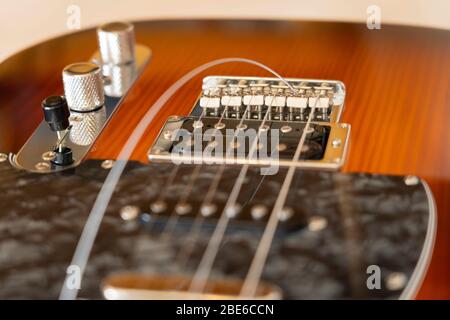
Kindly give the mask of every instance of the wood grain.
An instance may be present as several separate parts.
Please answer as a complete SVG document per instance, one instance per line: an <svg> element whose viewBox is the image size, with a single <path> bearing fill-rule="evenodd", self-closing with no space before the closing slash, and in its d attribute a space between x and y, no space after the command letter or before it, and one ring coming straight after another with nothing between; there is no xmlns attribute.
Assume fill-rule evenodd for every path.
<svg viewBox="0 0 450 320"><path fill-rule="evenodd" d="M362 24L264 21L155 21L136 23L137 41L147 45L154 51L152 61L125 99L114 117L101 135L90 155L91 158L113 159L145 112L167 88L183 75L195 67L214 59L226 57L242 57L257 60L273 68L283 76L342 80L347 88L346 108L342 121L352 125L351 149L345 171L371 172L389 174L415 174L425 179L430 185L436 200L438 211L438 230L432 262L418 298L450 298L450 168L450 119L446 112L450 111L450 31L385 25L381 30L369 30ZM77 61L87 60L96 48L95 32L89 30L49 41L21 52L0 64L0 152L16 152L41 120L40 102L45 96L62 92L60 72L65 65ZM172 98L148 129L133 155L133 159L145 161L145 154L166 118L171 114L183 115L188 113L199 93L201 77L212 74L235 75L269 75L256 67L240 63L231 63L216 67L193 79Z"/></svg>

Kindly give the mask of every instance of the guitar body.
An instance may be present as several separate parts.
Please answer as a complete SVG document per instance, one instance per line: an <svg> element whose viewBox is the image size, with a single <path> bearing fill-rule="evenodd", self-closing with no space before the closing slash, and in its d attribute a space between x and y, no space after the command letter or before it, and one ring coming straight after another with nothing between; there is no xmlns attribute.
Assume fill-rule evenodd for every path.
<svg viewBox="0 0 450 320"><path fill-rule="evenodd" d="M341 174L366 173L401 176L415 175L427 182L434 197L437 216L437 230L431 262L417 297L421 299L450 299L450 227L450 144L449 118L446 112L450 105L450 32L430 29L394 26L385 26L380 30L368 30L365 25L341 23L269 21L231 21L152 21L135 23L136 41L153 49L152 59L124 98L93 146L80 170L88 170L97 160L116 159L121 149L142 117L167 88L192 69L211 60L228 57L242 57L262 62L286 78L335 79L343 82L347 90L345 108L340 121L352 125L351 141L347 158ZM97 46L95 34L91 29L53 39L20 52L0 64L0 153L17 153L42 120L41 101L49 95L62 93L61 70L70 63L89 60ZM199 95L201 79L209 75L223 74L231 76L271 76L266 71L253 65L234 62L215 66L193 78L172 97L147 129L131 157L134 166L143 166L147 161L147 152L169 116L189 114ZM60 248L65 257L60 265L68 265L77 240L66 247L62 244ZM423 224L417 246L424 242L428 218L420 215ZM11 183L20 177L6 172L0 181ZM297 298L308 297L292 289L287 296ZM36 178L36 184L52 183L50 178ZM21 291L8 291L12 296L25 297ZM53 221L48 225L53 228L70 228L70 226L59 226ZM108 238L99 234L104 247L108 244ZM0 274L6 282L6 271L0 266ZM335 297L317 292L316 297L331 298ZM79 235L83 224L82 220L74 232ZM61 182L62 189L73 182ZM54 287L47 297L55 297ZM88 203L92 204L95 197L93 192ZM1 235L2 241L9 236L6 232ZM65 205L61 204L61 212L67 212ZM31 297L41 298L47 295L36 294ZM32 173L22 179L34 179ZM64 195L60 192L58 201L63 201ZM364 178L356 176L346 182ZM127 246L126 241L122 239L121 247ZM85 207L84 215L88 214L89 206ZM0 296L8 298L6 290ZM102 182L98 179L93 190ZM58 210L59 205L55 204L52 210ZM83 178L74 179L80 184ZM388 293L379 297L390 297ZM94 293L86 297L97 297ZM62 279L54 279L59 284Z"/></svg>

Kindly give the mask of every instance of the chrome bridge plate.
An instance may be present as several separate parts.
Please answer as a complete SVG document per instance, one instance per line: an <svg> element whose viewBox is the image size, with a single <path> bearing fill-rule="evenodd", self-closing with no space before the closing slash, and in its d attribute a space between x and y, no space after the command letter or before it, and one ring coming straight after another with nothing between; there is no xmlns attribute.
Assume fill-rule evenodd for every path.
<svg viewBox="0 0 450 320"><path fill-rule="evenodd" d="M344 164L350 131L350 125L325 122L312 122L306 137L305 143L299 160L293 161L295 152L306 124L302 122L274 121L266 121L264 131L257 132L261 125L261 120L246 120L242 122L236 119L223 119L217 127L218 119L210 117L205 117L201 119L202 126L195 128L198 124L198 119L194 117L184 117L172 116L166 122L154 144L148 152L148 158L152 161L171 161L175 163L236 164L294 166L308 168L337 169ZM240 129L236 130L239 125Z"/></svg>

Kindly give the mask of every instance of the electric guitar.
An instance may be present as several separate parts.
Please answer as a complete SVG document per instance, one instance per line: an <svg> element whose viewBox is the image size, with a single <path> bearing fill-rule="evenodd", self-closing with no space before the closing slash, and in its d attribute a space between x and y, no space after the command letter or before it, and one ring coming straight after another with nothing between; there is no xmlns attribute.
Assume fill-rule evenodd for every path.
<svg viewBox="0 0 450 320"><path fill-rule="evenodd" d="M358 299L450 298L449 180L450 173L448 116L450 72L450 32L442 30L384 25L381 30L369 30L364 25L345 23L217 20L213 21L170 21L116 22L49 40L14 55L0 64L0 298L9 299Z"/></svg>

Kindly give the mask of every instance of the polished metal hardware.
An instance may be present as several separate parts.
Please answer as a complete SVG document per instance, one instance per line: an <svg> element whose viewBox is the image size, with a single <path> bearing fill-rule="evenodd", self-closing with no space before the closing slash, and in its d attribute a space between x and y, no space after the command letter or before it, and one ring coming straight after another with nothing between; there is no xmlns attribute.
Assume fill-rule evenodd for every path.
<svg viewBox="0 0 450 320"><path fill-rule="evenodd" d="M89 62L74 63L63 69L62 76L66 100L70 110L70 126L65 137L64 145L71 150L73 161L70 165L56 165L50 157L42 157L54 151L59 139L44 121L40 124L16 155L10 156L11 164L18 168L40 173L56 172L72 168L80 164L91 148L100 133L125 94L150 60L152 51L144 45L134 45L134 30L132 25L128 23L112 23L100 26L97 31L100 50L94 53Z"/></svg>

